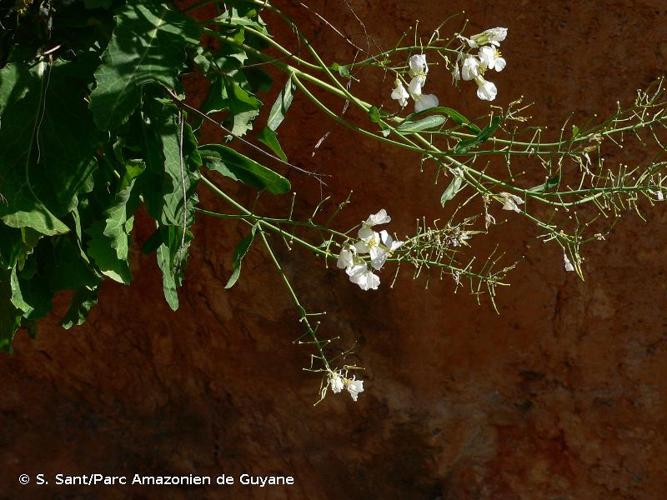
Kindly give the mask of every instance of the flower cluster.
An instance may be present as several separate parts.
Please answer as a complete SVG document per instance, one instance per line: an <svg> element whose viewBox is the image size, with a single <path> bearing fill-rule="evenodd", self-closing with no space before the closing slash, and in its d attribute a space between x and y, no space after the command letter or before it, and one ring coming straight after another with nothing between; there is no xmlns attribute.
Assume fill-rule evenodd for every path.
<svg viewBox="0 0 667 500"><path fill-rule="evenodd" d="M340 393L345 389L348 391L352 399L356 402L360 393L364 391L363 380L357 380L355 376L348 378L342 375L337 371L329 371L328 376L328 384L334 394Z"/></svg>
<svg viewBox="0 0 667 500"><path fill-rule="evenodd" d="M351 282L356 284L364 291L377 289L380 283L380 278L372 270L379 271L393 252L402 246L403 242L394 240L385 229L379 232L374 231L373 227L389 223L391 219L384 208L376 213L371 215L362 223L358 233L358 238L356 242L345 245L338 256L337 267L345 270ZM370 261L370 269L367 261L362 257L368 254Z"/></svg>
<svg viewBox="0 0 667 500"><path fill-rule="evenodd" d="M463 38L470 48L479 49L477 55L469 54L462 58L455 65L453 73L455 80L462 79L466 81L474 81L477 85L477 96L482 100L493 101L497 94L497 89L494 83L484 79L484 74L488 70L502 71L506 65L506 61L502 56L498 48L507 35L507 28L497 27L485 31L470 38Z"/></svg>
<svg viewBox="0 0 667 500"><path fill-rule="evenodd" d="M401 79L396 78L395 87L392 92L391 98L398 101L402 108L407 105L409 98L413 99L415 103L415 113L438 106L439 101L436 95L432 94L423 94L422 90L426 82L427 75L429 71L425 54L417 54L410 57L408 61L409 73L411 80L408 85L407 91Z"/></svg>

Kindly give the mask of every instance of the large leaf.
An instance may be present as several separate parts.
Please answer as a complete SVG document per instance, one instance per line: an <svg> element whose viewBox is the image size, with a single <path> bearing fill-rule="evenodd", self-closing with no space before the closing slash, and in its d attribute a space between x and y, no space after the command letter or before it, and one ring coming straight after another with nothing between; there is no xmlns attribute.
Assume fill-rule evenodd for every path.
<svg viewBox="0 0 667 500"><path fill-rule="evenodd" d="M289 180L270 169L258 163L254 160L226 146L218 144L202 145L199 150L205 165L209 168L231 179L242 182L255 188L261 190L265 189L274 194L283 194L289 192L291 188Z"/></svg>
<svg viewBox="0 0 667 500"><path fill-rule="evenodd" d="M129 246L128 242L133 222L133 214L135 207L128 203L137 177L144 172L145 167L142 162L128 162L125 173L121 181L115 197L114 204L105 212L106 220L103 234L110 239L112 248L115 249L118 258L125 260L128 258Z"/></svg>
<svg viewBox="0 0 667 500"><path fill-rule="evenodd" d="M41 63L33 67L10 64L0 70L0 192L4 196L0 203L0 219L9 226L19 228L28 227L46 235L64 234L70 230L62 221L62 216L73 209L77 202L77 195L85 186L96 164L94 156L100 137L93 124L84 99L87 91L85 81L75 76L82 71L80 62L48 64Z"/></svg>
<svg viewBox="0 0 667 500"><path fill-rule="evenodd" d="M69 308L61 323L63 328L68 329L83 324L92 308L97 304L98 298L97 288L89 289L85 288L78 291L73 297Z"/></svg>
<svg viewBox="0 0 667 500"><path fill-rule="evenodd" d="M172 108L164 108L156 99L146 102L143 110L142 131L144 149L147 161L147 174L142 188L149 212L156 221L158 228L153 244L156 248L158 264L163 274L163 289L166 301L174 311L178 307L177 289L183 282L183 270L192 238L191 227L195 219L195 208L198 202L196 191L201 163L196 140L189 125L183 123L181 128Z"/></svg>
<svg viewBox="0 0 667 500"><path fill-rule="evenodd" d="M119 182L110 205L102 214L102 218L89 227L86 231L90 237L88 244L88 253L103 274L116 281L127 284L131 281L128 259L129 255L129 241L134 219L133 215L138 203L138 197L131 198L136 179L144 170L143 164L135 162L128 162L125 166L125 173Z"/></svg>
<svg viewBox="0 0 667 500"><path fill-rule="evenodd" d="M116 15L116 29L104 55L104 61L95 74L97 86L91 95L90 107L97 125L103 130L114 129L127 120L140 103L142 89L145 85L157 82L165 85L170 88L175 88L184 65L186 46L198 46L198 27L193 21L166 3L154 1L129 2Z"/></svg>
<svg viewBox="0 0 667 500"><path fill-rule="evenodd" d="M236 81L228 79L228 83L229 107L231 115L232 129L232 134L239 137L245 135L245 133L252 129L252 123L259 114L262 102L249 91L245 89Z"/></svg>
<svg viewBox="0 0 667 500"><path fill-rule="evenodd" d="M203 112L210 113L222 111L228 111L223 121L231 130L232 135L239 137L245 135L252 127L252 123L259 114L262 103L252 92L249 84L243 73L233 68L226 74L213 77L208 96L201 109Z"/></svg>

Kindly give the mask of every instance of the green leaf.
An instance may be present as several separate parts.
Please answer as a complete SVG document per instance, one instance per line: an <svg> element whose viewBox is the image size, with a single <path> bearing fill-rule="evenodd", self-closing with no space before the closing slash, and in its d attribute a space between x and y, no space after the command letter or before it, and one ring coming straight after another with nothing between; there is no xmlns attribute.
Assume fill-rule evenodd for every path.
<svg viewBox="0 0 667 500"><path fill-rule="evenodd" d="M20 311L14 307L11 300L12 294L10 279L11 270L0 270L0 350L10 352L14 335L21 323L21 319L22 315Z"/></svg>
<svg viewBox="0 0 667 500"><path fill-rule="evenodd" d="M333 63L330 67L331 71L336 71L341 76L347 78L351 77L351 74L349 70L349 67L345 65L341 65L337 63Z"/></svg>
<svg viewBox="0 0 667 500"><path fill-rule="evenodd" d="M447 202L454 198L459 191L460 191L463 184L463 176L455 174L454 177L443 193L440 200L442 206L444 207Z"/></svg>
<svg viewBox="0 0 667 500"><path fill-rule="evenodd" d="M227 88L225 84L225 79L222 77L216 77L211 80L207 98L200 108L203 113L213 113L223 111L229 108L229 97L227 93Z"/></svg>
<svg viewBox="0 0 667 500"><path fill-rule="evenodd" d="M542 184L533 187L528 189L529 191L538 193L550 191L558 186L560 182L560 173L550 177Z"/></svg>
<svg viewBox="0 0 667 500"><path fill-rule="evenodd" d="M443 114L459 125L464 125L475 134L479 134L482 130L462 114L453 108L442 106L437 106L439 107L430 108L426 110L410 114L405 119L404 123L407 121L414 121L416 118L431 114Z"/></svg>
<svg viewBox="0 0 667 500"><path fill-rule="evenodd" d="M100 137L94 126L85 101L86 83L74 76L79 70L80 62L47 64L41 63L32 67L9 64L0 71L0 188L4 201L0 201L0 220L9 226L17 228L29 227L47 236L67 233L70 228L60 219L77 205L77 196L85 187L96 165L94 156Z"/></svg>
<svg viewBox="0 0 667 500"><path fill-rule="evenodd" d="M61 321L61 326L66 329L82 325L86 320L89 313L98 301L97 287L94 289L82 289L77 292L72 299L70 305L66 314Z"/></svg>
<svg viewBox="0 0 667 500"><path fill-rule="evenodd" d="M131 274L128 261L124 259L119 258L111 243L110 239L104 235L105 221L99 221L85 230L90 238L87 244L86 253L94 262L102 274L119 283L128 284L131 282Z"/></svg>
<svg viewBox="0 0 667 500"><path fill-rule="evenodd" d="M14 307L19 310L26 315L30 314L35 308L24 298L17 272L17 268L13 267L10 272L11 302Z"/></svg>
<svg viewBox="0 0 667 500"><path fill-rule="evenodd" d="M106 210L106 222L103 234L110 239L112 248L114 248L119 259L126 260L129 252L128 242L132 224L132 214L136 208L128 204L136 178L145 171L145 167L143 162L129 162L126 166L126 170L116 194L113 206Z"/></svg>
<svg viewBox="0 0 667 500"><path fill-rule="evenodd" d="M239 242L234 251L232 267L232 273L225 286L225 289L229 289L233 287L240 277L242 262L254 240L257 228L255 224L251 230L250 234Z"/></svg>
<svg viewBox="0 0 667 500"><path fill-rule="evenodd" d="M232 117L232 134L239 137L245 135L248 131L252 129L252 123L259 114L262 103L249 90L245 90L240 84L235 81L228 79L228 86L227 90L229 97L229 107Z"/></svg>
<svg viewBox="0 0 667 500"><path fill-rule="evenodd" d="M51 300L53 295L48 285L48 278L37 272L37 262L33 259L29 265L20 271L15 268L10 271L11 301L12 305L22 313L23 318L28 319L37 319L45 316L50 310L52 306Z"/></svg>
<svg viewBox="0 0 667 500"><path fill-rule="evenodd" d="M285 116L292 103L296 86L291 77L290 77L271 108L267 122L267 128L275 132L285 118Z"/></svg>
<svg viewBox="0 0 667 500"><path fill-rule="evenodd" d="M372 123L379 124L381 123L381 116L380 111L376 106L372 106L369 110L369 117Z"/></svg>
<svg viewBox="0 0 667 500"><path fill-rule="evenodd" d="M157 221L158 231L151 237L150 246L156 249L157 260L163 276L163 290L166 301L174 311L179 305L177 289L183 282L183 271L187 259L189 247L193 238L191 227L195 219L195 211L198 201L196 190L200 178L199 171L202 161L197 149L197 141L188 123L183 123L182 148L180 127L173 115L173 109L165 108L156 100L150 100L145 103L143 111L142 129L143 147L146 154L147 171L141 187L150 214Z"/></svg>
<svg viewBox="0 0 667 500"><path fill-rule="evenodd" d="M252 159L226 146L218 144L202 145L199 150L207 167L231 179L245 183L260 190L265 189L274 194L284 194L291 190L290 182L286 178Z"/></svg>
<svg viewBox="0 0 667 500"><path fill-rule="evenodd" d="M116 28L103 57L103 63L95 73L97 85L90 97L90 107L97 125L103 130L114 129L126 121L141 102L142 89L146 84L159 83L174 89L178 84L178 77L184 68L186 46L196 47L199 43L199 29L194 21L165 3L154 1L129 2L116 14Z"/></svg>
<svg viewBox="0 0 667 500"><path fill-rule="evenodd" d="M136 179L146 169L142 163L134 162L128 162L125 166L125 171L117 186L109 207L104 210L102 215L103 219L92 224L86 231L90 238L88 242L88 253L103 274L120 283L129 284L131 277L128 260L129 254L129 242L134 220L133 216L138 204L138 195L131 200Z"/></svg>
<svg viewBox="0 0 667 500"><path fill-rule="evenodd" d="M457 144L454 150L454 154L464 154L472 148L482 143L491 137L499 127L502 121L501 118L496 116L492 120L491 124L486 127L474 138L462 140Z"/></svg>
<svg viewBox="0 0 667 500"><path fill-rule="evenodd" d="M284 161L287 161L288 159L279 142L276 132L267 127L265 127L260 133L257 138L261 142L270 148L278 157Z"/></svg>
<svg viewBox="0 0 667 500"><path fill-rule="evenodd" d="M431 115L415 121L407 120L401 123L397 128L398 131L404 133L414 133L432 129L439 127L446 122L446 118L441 115Z"/></svg>
<svg viewBox="0 0 667 500"><path fill-rule="evenodd" d="M69 235L64 237L53 238L40 245L36 252L41 268L40 274L44 275L47 279L49 289L53 291L68 290L77 290L83 287L93 287L98 285L101 277L95 271L89 258L80 248L77 239Z"/></svg>
<svg viewBox="0 0 667 500"><path fill-rule="evenodd" d="M176 311L179 306L179 301L177 289L182 283L182 269L180 265L181 259L184 258L179 250L181 248L181 236L182 234L177 226L163 226L161 229L162 239L162 243L157 250L157 263L162 272L163 280L163 292L165 299L172 310Z"/></svg>

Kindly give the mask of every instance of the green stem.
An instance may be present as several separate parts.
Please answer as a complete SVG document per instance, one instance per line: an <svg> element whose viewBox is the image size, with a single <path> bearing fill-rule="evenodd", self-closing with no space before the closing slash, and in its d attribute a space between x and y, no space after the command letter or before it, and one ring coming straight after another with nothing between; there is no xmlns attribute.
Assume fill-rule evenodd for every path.
<svg viewBox="0 0 667 500"><path fill-rule="evenodd" d="M261 238L270 257L282 279L296 307L299 314L299 321L305 326L307 333L312 338L312 343L316 346L320 359L325 366L326 370L331 371L329 362L324 352L324 344L318 337L308 318L308 314L299 299L292 285L282 267L266 237L265 232L260 229L259 233Z"/></svg>

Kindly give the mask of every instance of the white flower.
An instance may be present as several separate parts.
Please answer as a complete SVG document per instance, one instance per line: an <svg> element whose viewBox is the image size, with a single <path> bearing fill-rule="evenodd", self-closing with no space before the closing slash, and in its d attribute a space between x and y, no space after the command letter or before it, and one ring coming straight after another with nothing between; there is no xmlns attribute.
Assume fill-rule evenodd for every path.
<svg viewBox="0 0 667 500"><path fill-rule="evenodd" d="M407 105L410 95L404 86L402 82L396 78L395 87L392 92L391 97L393 100L397 100L401 106L401 107L405 107Z"/></svg>
<svg viewBox="0 0 667 500"><path fill-rule="evenodd" d="M408 86L408 90L411 97L416 100L416 97L422 95L422 89L425 84L426 80L426 76L422 75L418 75L413 77Z"/></svg>
<svg viewBox="0 0 667 500"><path fill-rule="evenodd" d="M373 253L379 246L381 242L379 233L374 231L370 229L363 228L358 232L360 240L355 243L354 246L358 254L370 254L373 258ZM364 233L365 237L360 236Z"/></svg>
<svg viewBox="0 0 667 500"><path fill-rule="evenodd" d="M380 283L379 277L370 271L365 261L357 256L357 253L368 253L368 243L363 246L360 241L352 245L342 249L338 257L337 264L338 269L345 269L350 281L358 285L362 290L366 291L370 289L377 289ZM379 248L380 239L378 235L377 240L377 248ZM375 249L371 255L377 254ZM364 251L360 252L359 248Z"/></svg>
<svg viewBox="0 0 667 500"><path fill-rule="evenodd" d="M379 233L379 237L381 244L370 250L371 260L371 265L375 270L380 270L388 258L392 256L394 251L401 247L405 243L400 241L395 241L387 231L384 230Z"/></svg>
<svg viewBox="0 0 667 500"><path fill-rule="evenodd" d="M400 241L393 240L393 239L386 230L380 231L380 237L383 245L387 248L389 252L393 252L402 246L403 246L404 242Z"/></svg>
<svg viewBox="0 0 667 500"><path fill-rule="evenodd" d="M380 270L387 257L387 249L381 245L381 241L380 234L373 231L370 236L355 243L355 248L359 254L369 254L371 259L371 265L375 270Z"/></svg>
<svg viewBox="0 0 667 500"><path fill-rule="evenodd" d="M468 81L472 80L479 76L480 76L480 61L474 56L471 55L467 56L462 65L461 74L463 80Z"/></svg>
<svg viewBox="0 0 667 500"><path fill-rule="evenodd" d="M506 65L506 60L502 56L500 52L496 47L492 46L485 46L480 49L478 54L480 62L485 68L493 70L494 69L498 72L502 71Z"/></svg>
<svg viewBox="0 0 667 500"><path fill-rule="evenodd" d="M493 101L497 95L497 89L494 83L486 80L482 76L478 76L474 79L478 86L477 93L478 98L482 100Z"/></svg>
<svg viewBox="0 0 667 500"><path fill-rule="evenodd" d="M428 67L425 54L417 54L410 57L408 61L409 70L409 74L412 78L408 85L407 91L402 83L397 78L396 85L391 94L392 99L398 100L403 108L407 103L407 98L410 97L415 101L415 112L420 112L438 106L439 102L438 98L433 94L422 95L422 91L426 81L428 71Z"/></svg>
<svg viewBox="0 0 667 500"><path fill-rule="evenodd" d="M524 200L520 197L516 195L506 192L502 192L498 195L503 199L503 203L502 210L514 211L520 213L521 211L519 205L523 204Z"/></svg>
<svg viewBox="0 0 667 500"><path fill-rule="evenodd" d="M329 384L333 393L336 394L341 392L344 388L344 381L340 374L332 371L333 372L329 372Z"/></svg>
<svg viewBox="0 0 667 500"><path fill-rule="evenodd" d="M428 72L428 67L425 54L417 54L410 57L408 61L409 69L409 73L411 77L413 77L421 75L425 76Z"/></svg>
<svg viewBox="0 0 667 500"><path fill-rule="evenodd" d="M387 213L386 209L380 209L377 213L369 215L369 217L363 222L361 227L358 232L358 237L363 240L371 236L373 232L371 228L377 225L382 225L391 222L391 217Z"/></svg>
<svg viewBox="0 0 667 500"><path fill-rule="evenodd" d="M418 75L413 78L409 84L408 89L411 96L415 102L415 112L420 112L438 106L439 100L437 96L433 94L422 94L422 88L426 81L426 77L423 75Z"/></svg>
<svg viewBox="0 0 667 500"><path fill-rule="evenodd" d="M362 380L357 380L353 377L352 379L345 379L346 384L346 388L350 394L350 395L355 403L358 399L358 395L364 391L363 382Z"/></svg>
<svg viewBox="0 0 667 500"><path fill-rule="evenodd" d="M575 268L571 262L567 254L564 251L563 255L564 259L564 268L566 272L574 272Z"/></svg>
<svg viewBox="0 0 667 500"><path fill-rule="evenodd" d="M439 100L437 96L433 94L425 94L427 95L422 95L415 99L415 112L419 112L439 106Z"/></svg>
<svg viewBox="0 0 667 500"><path fill-rule="evenodd" d="M375 232L373 227L391 222L391 218L385 209L381 209L377 213L369 215L367 219L362 222L357 234L359 239L353 243L342 248L337 261L337 267L345 270L351 282L355 283L363 290L376 290L380 283L380 279L372 270L380 270L392 253L404 244L399 241L394 241L387 231ZM367 261L359 256L368 254L370 258L370 269Z"/></svg>
<svg viewBox="0 0 667 500"><path fill-rule="evenodd" d="M376 290L379 286L380 282L380 278L371 271L365 263L355 265L346 271L351 282L357 284L363 291Z"/></svg>
<svg viewBox="0 0 667 500"><path fill-rule="evenodd" d="M356 254L356 250L354 246L349 246L342 249L338 257L337 264L338 269L344 269L349 268L353 266Z"/></svg>
<svg viewBox="0 0 667 500"><path fill-rule="evenodd" d="M471 48L477 48L489 44L497 46L506 39L507 35L508 29L503 27L498 27L494 28L488 29L483 32L473 36L469 39L466 40Z"/></svg>

